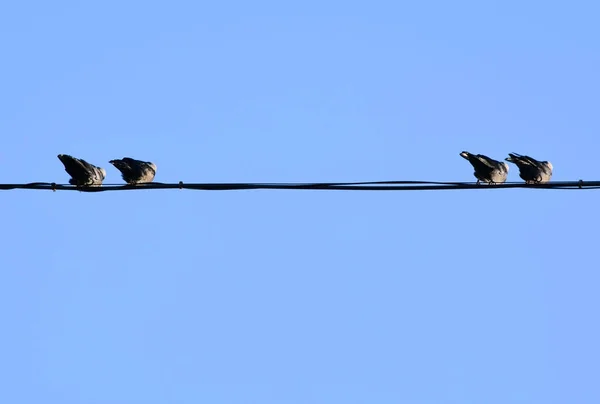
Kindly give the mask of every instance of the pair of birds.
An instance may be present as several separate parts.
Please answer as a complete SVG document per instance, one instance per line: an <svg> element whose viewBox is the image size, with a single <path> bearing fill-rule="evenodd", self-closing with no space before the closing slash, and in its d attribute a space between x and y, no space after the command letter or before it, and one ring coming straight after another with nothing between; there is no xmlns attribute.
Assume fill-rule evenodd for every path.
<svg viewBox="0 0 600 404"><path fill-rule="evenodd" d="M69 181L70 185L85 186L101 186L103 181L106 177L106 170L91 164L82 159L80 159L64 154L60 154L56 157L64 164L65 170L71 177ZM127 157L120 159L110 160L109 163L116 167L121 173L124 181L131 185L150 182L154 179L157 167L154 163L137 160Z"/></svg>
<svg viewBox="0 0 600 404"><path fill-rule="evenodd" d="M477 179L478 184L482 181L490 184L499 183L504 183L507 178L509 167L507 163L495 160L481 154L474 155L474 154L464 151L459 154L471 163L475 170L474 175ZM504 160L516 164L519 169L521 178L528 184L539 184L548 182L552 178L553 165L548 161L539 161L531 157L509 152L509 157Z"/></svg>

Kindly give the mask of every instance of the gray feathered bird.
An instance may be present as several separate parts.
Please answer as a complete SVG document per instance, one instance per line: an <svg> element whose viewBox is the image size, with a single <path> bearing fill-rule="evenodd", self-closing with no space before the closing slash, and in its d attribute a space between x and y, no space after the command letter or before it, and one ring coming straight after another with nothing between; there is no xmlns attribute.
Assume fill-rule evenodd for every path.
<svg viewBox="0 0 600 404"><path fill-rule="evenodd" d="M504 183L506 180L509 168L507 163L495 160L480 154L475 155L465 151L459 153L463 158L467 159L475 169L474 176L478 179L477 184L481 181L492 184L497 183Z"/></svg>
<svg viewBox="0 0 600 404"><path fill-rule="evenodd" d="M549 161L539 161L531 157L517 154L515 153L509 153L509 157L504 160L511 162L517 165L520 172L520 176L527 184L546 183L552 178L553 166Z"/></svg>
<svg viewBox="0 0 600 404"><path fill-rule="evenodd" d="M135 185L139 183L145 183L152 182L155 176L157 167L154 163L137 160L127 157L122 158L124 159L118 159L110 160L109 163L115 166L121 173L124 181L131 185Z"/></svg>
<svg viewBox="0 0 600 404"><path fill-rule="evenodd" d="M64 154L60 154L56 157L64 164L65 170L71 177L69 181L70 185L85 186L101 186L103 181L106 177L106 173L105 169L93 165L81 159L75 158L69 155Z"/></svg>

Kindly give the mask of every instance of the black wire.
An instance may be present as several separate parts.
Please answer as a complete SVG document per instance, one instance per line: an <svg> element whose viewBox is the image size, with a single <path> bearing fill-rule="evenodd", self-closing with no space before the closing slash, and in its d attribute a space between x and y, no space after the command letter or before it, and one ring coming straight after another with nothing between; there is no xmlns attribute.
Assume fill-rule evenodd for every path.
<svg viewBox="0 0 600 404"><path fill-rule="evenodd" d="M40 182L24 184L0 184L0 190L9 190L20 189L61 191L66 190L74 191L93 192L162 189L180 189L217 191L234 190L269 189L291 190L295 189L308 190L343 190L366 191L406 191L429 190L464 190L469 189L473 190L514 188L547 189L600 189L600 181L559 181L542 184L509 183L497 184L478 184L471 182L443 182L421 181L386 181L364 182L318 183L182 183L160 183L156 182L141 184L135 186L124 184L107 184L100 187L77 187L72 185Z"/></svg>

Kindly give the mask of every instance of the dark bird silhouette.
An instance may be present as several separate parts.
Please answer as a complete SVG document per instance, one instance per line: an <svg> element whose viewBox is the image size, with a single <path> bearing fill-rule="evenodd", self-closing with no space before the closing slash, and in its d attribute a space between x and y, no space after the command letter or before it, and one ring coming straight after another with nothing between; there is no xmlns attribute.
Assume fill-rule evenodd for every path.
<svg viewBox="0 0 600 404"><path fill-rule="evenodd" d="M106 173L105 169L93 165L82 159L80 159L64 154L60 154L56 157L64 164L65 170L71 177L69 181L70 185L85 186L101 186L103 181L106 177Z"/></svg>
<svg viewBox="0 0 600 404"><path fill-rule="evenodd" d="M110 160L109 163L116 167L121 173L124 181L131 185L135 185L141 183L147 183L152 182L156 174L157 167L154 163L137 160L127 157L122 158L124 159L118 159Z"/></svg>
<svg viewBox="0 0 600 404"><path fill-rule="evenodd" d="M481 154L475 155L465 151L464 151L459 154L471 163L475 170L474 175L477 179L478 184L482 181L490 184L499 183L504 183L507 178L509 167L507 163L495 160Z"/></svg>
<svg viewBox="0 0 600 404"><path fill-rule="evenodd" d="M553 170L553 165L548 161L539 161L531 157L517 154L515 153L509 153L509 157L504 160L511 162L517 165L519 169L519 176L528 184L545 183L551 180Z"/></svg>

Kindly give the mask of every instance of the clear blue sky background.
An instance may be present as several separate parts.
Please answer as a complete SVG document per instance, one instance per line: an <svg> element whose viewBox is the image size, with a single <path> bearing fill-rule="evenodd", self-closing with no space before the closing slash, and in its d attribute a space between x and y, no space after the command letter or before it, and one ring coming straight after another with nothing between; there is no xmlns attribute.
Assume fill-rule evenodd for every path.
<svg viewBox="0 0 600 404"><path fill-rule="evenodd" d="M4 403L478 403L600 403L598 216L600 191L514 190L419 192L240 191L214 192L168 190L94 193L23 191L2 191L0 399ZM599 179L600 5L592 1L425 1L309 2L254 1L4 2L0 7L1 90L0 99L0 183L69 180L56 154L73 154L108 169L107 183L122 183L118 173L107 160L128 156L156 162L159 182L294 182L393 180L474 181L471 166L457 154L463 149L501 159L513 151L552 161L555 180ZM512 165L508 180L519 181L517 168Z"/></svg>

